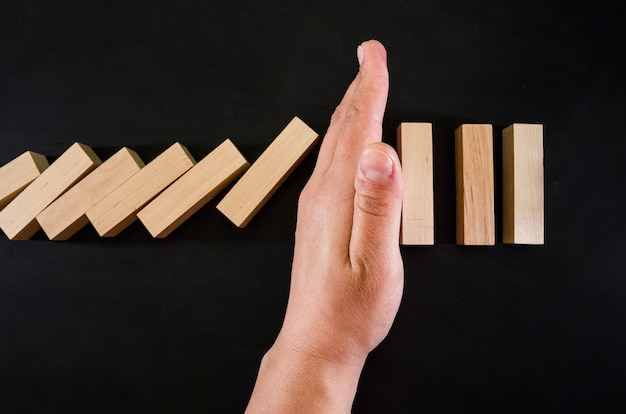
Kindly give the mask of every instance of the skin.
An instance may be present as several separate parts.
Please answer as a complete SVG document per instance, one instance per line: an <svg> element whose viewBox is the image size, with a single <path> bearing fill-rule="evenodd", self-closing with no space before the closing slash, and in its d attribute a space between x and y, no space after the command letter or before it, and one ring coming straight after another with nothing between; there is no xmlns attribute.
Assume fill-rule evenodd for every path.
<svg viewBox="0 0 626 414"><path fill-rule="evenodd" d="M402 295L404 275L398 240L399 236L402 195L402 174L399 159L393 148L381 142L383 117L387 99L389 82L385 48L378 41L367 41L357 48L359 71L333 115L321 148L313 174L300 195L289 300L282 328L274 344L263 358L255 386L246 413L346 413L350 412L363 366L368 354L387 336L396 315Z"/></svg>

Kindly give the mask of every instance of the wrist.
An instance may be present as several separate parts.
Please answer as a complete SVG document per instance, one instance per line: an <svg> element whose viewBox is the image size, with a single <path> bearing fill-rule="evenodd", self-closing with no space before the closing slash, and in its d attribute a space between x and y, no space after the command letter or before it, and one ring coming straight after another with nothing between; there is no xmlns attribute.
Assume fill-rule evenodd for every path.
<svg viewBox="0 0 626 414"><path fill-rule="evenodd" d="M265 355L262 360L256 385L247 412L304 412L349 413L353 402L361 372L365 361L365 357L341 361L336 361L307 351L279 335L278 339ZM270 400L261 400L262 395L271 395ZM270 389L262 389L270 383Z"/></svg>

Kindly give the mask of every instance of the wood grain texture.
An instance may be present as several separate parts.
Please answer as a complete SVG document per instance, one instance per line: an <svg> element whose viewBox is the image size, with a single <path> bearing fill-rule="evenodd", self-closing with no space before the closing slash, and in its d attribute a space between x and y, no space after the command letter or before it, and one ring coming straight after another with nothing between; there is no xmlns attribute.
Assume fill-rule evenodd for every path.
<svg viewBox="0 0 626 414"><path fill-rule="evenodd" d="M400 236L400 245L434 245L434 204L433 181L433 156L432 123L401 123L397 130L397 145L402 167L404 186L402 213L402 220Z"/></svg>
<svg viewBox="0 0 626 414"><path fill-rule="evenodd" d="M493 140L492 126L487 124L463 124L455 132L455 137L457 220L457 245L495 245L494 179Z"/></svg>
<svg viewBox="0 0 626 414"><path fill-rule="evenodd" d="M46 156L31 151L27 151L6 164L0 168L0 211L49 166Z"/></svg>
<svg viewBox="0 0 626 414"><path fill-rule="evenodd" d="M41 228L35 217L69 188L96 167L102 163L90 147L79 143L75 143L66 151L7 206L0 213L0 226L10 240L25 240L30 238Z"/></svg>
<svg viewBox="0 0 626 414"><path fill-rule="evenodd" d="M538 245L544 244L544 184L543 161L543 124L513 124L503 130L503 243Z"/></svg>
<svg viewBox="0 0 626 414"><path fill-rule="evenodd" d="M87 211L86 215L101 237L114 237L136 220L138 211L168 186L193 166L196 163L185 147L179 143L175 143L122 184L93 207Z"/></svg>
<svg viewBox="0 0 626 414"><path fill-rule="evenodd" d="M218 210L239 227L245 227L308 153L320 136L296 116L268 147L220 202L217 206Z"/></svg>
<svg viewBox="0 0 626 414"><path fill-rule="evenodd" d="M127 148L123 148L84 178L51 204L37 216L37 220L50 240L66 240L86 225L89 221L86 215L87 211L136 173L143 167L144 163L135 152Z"/></svg>
<svg viewBox="0 0 626 414"><path fill-rule="evenodd" d="M202 207L230 183L248 168L249 164L231 141L227 139L146 206L137 215L138 217L154 238L163 238L167 236Z"/></svg>

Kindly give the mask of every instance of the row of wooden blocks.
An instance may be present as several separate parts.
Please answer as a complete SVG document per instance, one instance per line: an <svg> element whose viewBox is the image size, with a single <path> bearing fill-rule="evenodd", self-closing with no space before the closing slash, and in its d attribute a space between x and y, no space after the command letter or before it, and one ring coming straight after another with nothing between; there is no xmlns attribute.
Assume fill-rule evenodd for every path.
<svg viewBox="0 0 626 414"><path fill-rule="evenodd" d="M543 126L539 124L519 124L515 123L504 129L502 133L503 199L503 242L509 244L544 245L544 189L543 166ZM493 128L488 124L463 124L455 132L456 196L456 213L457 245L495 245L494 171ZM434 245L433 149L432 138L432 123L402 123L397 130L398 148L403 170L404 190L400 244L407 245Z"/></svg>
<svg viewBox="0 0 626 414"><path fill-rule="evenodd" d="M29 240L41 227L51 240L66 240L90 222L101 237L114 237L139 218L154 238L162 238L167 236L235 179L243 175L216 207L238 227L244 227L262 207L318 140L318 134L296 116L251 166L228 138L198 163L182 144L176 143L146 165L134 151L124 147L103 163L90 147L76 142L50 165L43 155L27 152L0 168L0 227L10 240Z"/></svg>
<svg viewBox="0 0 626 414"><path fill-rule="evenodd" d="M28 151L0 169L0 227L11 240L27 240L41 228L51 240L66 240L90 222L102 237L114 237L138 218L155 238L166 237L235 179L244 174L216 207L238 227L245 227L318 140L318 135L296 116L251 167L230 140L225 141L197 164L183 145L176 143L146 166L134 151L124 148L103 163L89 147L76 142L49 167L45 156ZM543 127L536 124L514 124L503 130L503 242L519 244L544 244L543 186ZM455 132L457 204L457 243L463 245L495 245L493 134L491 124L463 124ZM432 123L402 123L397 130L397 145L403 169L404 192L400 243L406 245L434 245L433 147Z"/></svg>

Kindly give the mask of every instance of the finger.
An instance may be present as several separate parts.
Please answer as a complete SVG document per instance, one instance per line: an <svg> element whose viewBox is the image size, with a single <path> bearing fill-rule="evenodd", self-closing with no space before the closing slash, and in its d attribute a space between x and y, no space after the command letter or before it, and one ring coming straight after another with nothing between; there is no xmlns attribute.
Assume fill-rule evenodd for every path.
<svg viewBox="0 0 626 414"><path fill-rule="evenodd" d="M355 89L350 101L341 108L342 127L339 131L331 168L337 171L337 177L340 181L345 180L346 186L352 187L352 178L357 165L360 153L367 144L382 140L382 124L387 98L389 86L389 80L386 59L386 52L382 44L376 41L367 41L360 46L359 53L361 63L356 82Z"/></svg>
<svg viewBox="0 0 626 414"><path fill-rule="evenodd" d="M350 260L353 267L364 267L368 269L374 266L384 265L384 263L371 263L376 260L384 261L389 260L399 252L399 238L403 185L400 162L396 153L389 145L382 143L371 143L360 155L356 176L354 182L355 191L353 221L350 243Z"/></svg>
<svg viewBox="0 0 626 414"><path fill-rule="evenodd" d="M331 118L330 124L326 134L322 142L313 174L320 174L326 171L330 165L334 156L337 142L338 134L343 127L345 116L345 108L351 102L357 85L359 81L359 77L356 77L349 86L340 103L335 110Z"/></svg>

